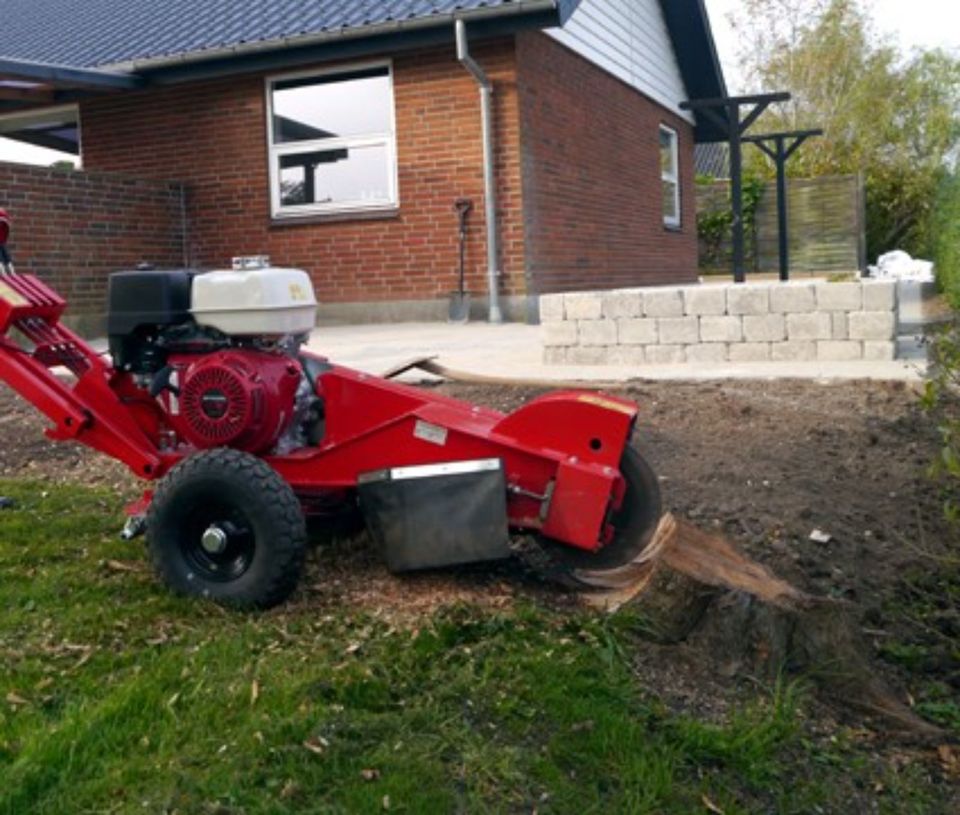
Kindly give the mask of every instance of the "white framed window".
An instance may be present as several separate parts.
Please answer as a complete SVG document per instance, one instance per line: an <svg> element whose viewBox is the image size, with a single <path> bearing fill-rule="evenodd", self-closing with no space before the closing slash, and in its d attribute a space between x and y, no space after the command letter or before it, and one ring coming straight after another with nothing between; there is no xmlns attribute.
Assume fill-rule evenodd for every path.
<svg viewBox="0 0 960 815"><path fill-rule="evenodd" d="M267 80L268 134L272 216L278 218L386 210L398 207L398 191L393 83L391 63L375 63L273 77Z"/></svg>
<svg viewBox="0 0 960 815"><path fill-rule="evenodd" d="M664 225L670 228L678 228L681 224L681 205L678 144L678 135L676 131L662 124L659 129L659 143L662 195L662 209Z"/></svg>

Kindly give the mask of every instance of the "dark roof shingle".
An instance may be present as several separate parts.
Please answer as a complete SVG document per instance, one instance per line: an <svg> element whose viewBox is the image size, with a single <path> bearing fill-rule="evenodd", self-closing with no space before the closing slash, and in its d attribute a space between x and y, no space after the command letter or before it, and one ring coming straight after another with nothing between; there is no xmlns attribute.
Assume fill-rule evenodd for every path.
<svg viewBox="0 0 960 815"><path fill-rule="evenodd" d="M95 67L205 51L234 46L372 26L397 21L407 21L483 9L523 5L523 0L290 0L49 0L4 0L4 22L0 29L0 56L11 58L84 67ZM560 13L572 12L575 0L559 0Z"/></svg>

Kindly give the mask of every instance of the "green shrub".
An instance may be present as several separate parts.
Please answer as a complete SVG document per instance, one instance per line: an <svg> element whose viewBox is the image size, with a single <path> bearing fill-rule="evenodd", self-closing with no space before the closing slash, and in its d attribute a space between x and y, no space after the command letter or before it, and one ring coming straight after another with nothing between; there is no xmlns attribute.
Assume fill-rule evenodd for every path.
<svg viewBox="0 0 960 815"><path fill-rule="evenodd" d="M960 309L960 174L955 173L945 177L940 186L937 198L934 216L933 245L933 259L936 265L938 283L953 308Z"/></svg>
<svg viewBox="0 0 960 815"><path fill-rule="evenodd" d="M700 252L700 268L709 271L728 271L732 261L732 230L733 218L732 209L727 198L723 197L697 213L697 224ZM765 190L764 178L748 172L743 176L743 216L747 267L756 270L756 215ZM697 176L697 183L706 186L716 183L710 176Z"/></svg>
<svg viewBox="0 0 960 815"><path fill-rule="evenodd" d="M960 319L939 331L931 340L931 357L933 364L933 374L927 383L924 398L924 406L937 423L941 436L941 451L932 469L942 491L945 515L952 522L960 523ZM960 279L952 278L951 285L960 285Z"/></svg>

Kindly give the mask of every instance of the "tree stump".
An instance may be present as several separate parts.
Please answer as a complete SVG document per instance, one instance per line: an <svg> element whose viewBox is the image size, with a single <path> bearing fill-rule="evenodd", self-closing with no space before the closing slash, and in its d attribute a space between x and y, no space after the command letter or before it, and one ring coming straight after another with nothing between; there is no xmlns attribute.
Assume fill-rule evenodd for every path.
<svg viewBox="0 0 960 815"><path fill-rule="evenodd" d="M642 635L664 644L679 643L695 635L706 644L709 657L726 672L744 672L773 679L783 671L811 678L827 701L885 719L890 727L920 738L943 738L943 731L915 715L875 671L851 604L807 595L743 554L728 539L707 533L667 513L662 520L650 546L636 561L614 572L577 571L576 578L589 589L581 594L588 605L612 612L628 604L644 619Z"/></svg>

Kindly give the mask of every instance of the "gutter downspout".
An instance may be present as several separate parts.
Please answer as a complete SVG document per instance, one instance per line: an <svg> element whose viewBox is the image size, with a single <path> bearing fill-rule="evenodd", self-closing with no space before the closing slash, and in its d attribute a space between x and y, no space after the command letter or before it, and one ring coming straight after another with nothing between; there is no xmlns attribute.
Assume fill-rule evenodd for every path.
<svg viewBox="0 0 960 815"><path fill-rule="evenodd" d="M492 96L494 87L488 76L470 54L465 23L462 19L457 19L455 25L458 60L477 82L480 92L484 173L484 189L487 242L489 316L489 323L503 323L499 297L499 272L498 265L499 251L494 148Z"/></svg>

